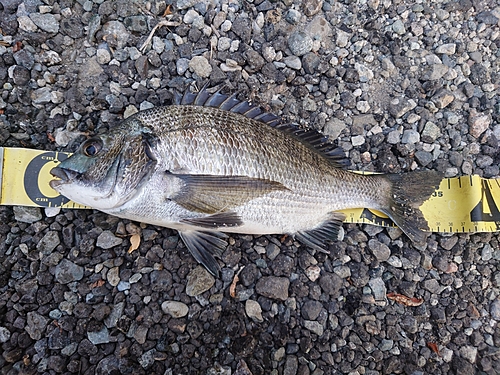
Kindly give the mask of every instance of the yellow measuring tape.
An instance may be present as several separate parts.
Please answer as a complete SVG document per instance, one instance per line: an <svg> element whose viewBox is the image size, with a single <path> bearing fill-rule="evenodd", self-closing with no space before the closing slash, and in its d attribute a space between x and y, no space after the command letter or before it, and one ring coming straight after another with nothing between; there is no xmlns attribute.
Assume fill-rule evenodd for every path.
<svg viewBox="0 0 500 375"><path fill-rule="evenodd" d="M441 185L425 203L420 208L428 222L430 230L434 232L493 232L500 231L500 179L485 179L475 175L443 179ZM49 172L54 167L62 161L69 157L70 153L46 151L18 148L6 148L0 147L0 204L42 207L89 208L73 202L55 192L49 185L49 181L53 179ZM347 217L345 222L354 223L364 223L385 226L394 226L391 220L378 211L366 209L343 210Z"/></svg>

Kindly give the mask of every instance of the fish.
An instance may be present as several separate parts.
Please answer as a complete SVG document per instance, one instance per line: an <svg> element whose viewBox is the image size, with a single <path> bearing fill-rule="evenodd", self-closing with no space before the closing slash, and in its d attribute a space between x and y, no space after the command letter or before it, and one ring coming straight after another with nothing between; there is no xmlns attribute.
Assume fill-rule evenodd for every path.
<svg viewBox="0 0 500 375"><path fill-rule="evenodd" d="M429 226L419 207L438 187L443 177L439 171L423 170L404 173L363 175L347 170L349 163L343 150L335 146L321 133L285 121L256 104L238 100L236 96L204 88L196 92L177 93L173 105L147 109L132 115L105 133L96 135L85 140L76 152L50 171L54 178L49 185L60 194L78 203L121 218L175 229L194 258L215 276L219 274L220 266L217 260L227 246L228 233L261 235L274 234L290 234L302 244L318 251L327 251L328 244L336 240L345 215L340 209L365 208L382 211L416 244L424 244Z"/></svg>

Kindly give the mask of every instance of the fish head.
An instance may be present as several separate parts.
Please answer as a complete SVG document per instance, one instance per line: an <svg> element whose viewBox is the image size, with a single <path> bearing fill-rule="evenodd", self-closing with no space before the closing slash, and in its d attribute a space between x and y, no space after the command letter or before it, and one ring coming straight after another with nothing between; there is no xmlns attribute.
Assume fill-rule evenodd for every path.
<svg viewBox="0 0 500 375"><path fill-rule="evenodd" d="M95 136L84 141L76 152L49 172L58 179L50 180L50 186L60 194L80 204L104 211L117 208L128 202L139 189L153 169L156 163L147 132L136 129L125 128L122 126L106 134Z"/></svg>

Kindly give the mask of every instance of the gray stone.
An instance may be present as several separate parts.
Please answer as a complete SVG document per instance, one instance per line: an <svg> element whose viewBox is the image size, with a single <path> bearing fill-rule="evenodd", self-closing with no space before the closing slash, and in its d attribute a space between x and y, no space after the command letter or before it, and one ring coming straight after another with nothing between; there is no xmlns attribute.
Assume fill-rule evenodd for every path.
<svg viewBox="0 0 500 375"><path fill-rule="evenodd" d="M154 364L155 360L155 355L157 351L155 348L153 348L143 353L139 359L138 360L142 368L146 369L150 367Z"/></svg>
<svg viewBox="0 0 500 375"><path fill-rule="evenodd" d="M257 293L268 298L284 301L288 298L288 292L290 281L284 277L269 276L260 278L256 284L255 289Z"/></svg>
<svg viewBox="0 0 500 375"><path fill-rule="evenodd" d="M488 129L491 122L491 118L489 115L478 112L474 109L472 109L469 116L468 120L469 126L469 132L473 137L477 138Z"/></svg>
<svg viewBox="0 0 500 375"><path fill-rule="evenodd" d="M420 134L415 130L409 129L411 130L405 130L403 133L401 141L404 144L415 144L419 142L420 140Z"/></svg>
<svg viewBox="0 0 500 375"><path fill-rule="evenodd" d="M125 303L124 302L120 302L113 305L113 306L110 314L105 318L104 323L105 324L107 328L112 328L116 327L116 325L121 316L122 316L125 305Z"/></svg>
<svg viewBox="0 0 500 375"><path fill-rule="evenodd" d="M476 361L477 353L478 349L475 347L469 345L465 345L460 348L459 351L461 357L466 359L467 360L471 363L475 363Z"/></svg>
<svg viewBox="0 0 500 375"><path fill-rule="evenodd" d="M121 22L117 21L109 21L104 25L102 29L103 35L102 37L110 47L120 49L124 48L128 40L130 35L125 26Z"/></svg>
<svg viewBox="0 0 500 375"><path fill-rule="evenodd" d="M48 87L43 87L33 91L31 94L31 98L33 102L33 104L43 104L50 103L52 99L52 90Z"/></svg>
<svg viewBox="0 0 500 375"><path fill-rule="evenodd" d="M283 375L293 375L297 374L298 366L298 360L296 356L292 355L287 355L283 371Z"/></svg>
<svg viewBox="0 0 500 375"><path fill-rule="evenodd" d="M368 241L368 246L371 251L375 257L379 262L384 262L388 260L391 254L391 252L388 246L375 239L372 239Z"/></svg>
<svg viewBox="0 0 500 375"><path fill-rule="evenodd" d="M355 63L355 68L359 76L359 81L362 82L367 82L373 79L374 75L373 71L363 64L357 63Z"/></svg>
<svg viewBox="0 0 500 375"><path fill-rule="evenodd" d="M305 320L304 323L304 327L314 333L318 335L318 336L322 336L324 331L324 329L322 325L317 321Z"/></svg>
<svg viewBox="0 0 500 375"><path fill-rule="evenodd" d="M99 48L98 50L97 48L96 57L97 61L99 64L104 65L110 62L111 58L110 52L108 50L103 48Z"/></svg>
<svg viewBox="0 0 500 375"><path fill-rule="evenodd" d="M260 305L257 301L249 299L245 301L245 311L248 317L258 322L262 322L264 321L262 315L262 309Z"/></svg>
<svg viewBox="0 0 500 375"><path fill-rule="evenodd" d="M398 130L394 130L390 132L389 132L387 136L387 142L390 144L398 144L400 141L401 134Z"/></svg>
<svg viewBox="0 0 500 375"><path fill-rule="evenodd" d="M179 318L183 317L187 315L189 311L189 309L187 305L181 302L175 301L164 301L161 306L162 309L164 313L169 315L173 317L174 318Z"/></svg>
<svg viewBox="0 0 500 375"><path fill-rule="evenodd" d="M0 343L4 343L8 341L9 341L10 337L11 337L11 333L8 329L4 327L0 327Z"/></svg>
<svg viewBox="0 0 500 375"><path fill-rule="evenodd" d="M337 47L343 48L346 47L351 37L351 34L347 32L340 29L337 29L336 32L336 43Z"/></svg>
<svg viewBox="0 0 500 375"><path fill-rule="evenodd" d="M27 313L27 324L25 328L26 331L33 340L40 340L48 324L48 320L44 317L36 312L31 311Z"/></svg>
<svg viewBox="0 0 500 375"><path fill-rule="evenodd" d="M434 294L439 294L441 291L441 286L440 286L438 281L434 279L430 279L424 281L423 285L425 289Z"/></svg>
<svg viewBox="0 0 500 375"><path fill-rule="evenodd" d="M322 15L318 15L306 26L305 31L313 40L324 41L329 44L333 34L331 25Z"/></svg>
<svg viewBox="0 0 500 375"><path fill-rule="evenodd" d="M405 27L402 21L398 19L392 24L392 28L394 32L401 35L405 33L406 32Z"/></svg>
<svg viewBox="0 0 500 375"><path fill-rule="evenodd" d="M434 143L435 140L441 136L441 131L439 127L434 123L430 121L426 123L424 128L422 132L422 141L429 143Z"/></svg>
<svg viewBox="0 0 500 375"><path fill-rule="evenodd" d="M130 16L125 18L123 22L126 28L133 32L142 33L147 33L148 29L147 20L146 16L142 15L133 15L135 16Z"/></svg>
<svg viewBox="0 0 500 375"><path fill-rule="evenodd" d="M190 296L197 296L203 293L211 288L215 284L215 280L213 276L202 266L198 266L190 272L187 276L186 294Z"/></svg>
<svg viewBox="0 0 500 375"><path fill-rule="evenodd" d="M448 43L446 44L445 44L438 46L435 50L436 53L441 54L451 55L455 54L456 46L456 44L454 43Z"/></svg>
<svg viewBox="0 0 500 375"><path fill-rule="evenodd" d="M101 233L98 237L96 243L97 246L102 248L103 249L110 249L123 243L123 239L115 236L111 231L107 230Z"/></svg>
<svg viewBox="0 0 500 375"><path fill-rule="evenodd" d="M33 32L37 31L37 27L35 23L32 21L30 17L26 16L21 16L17 18L17 19L19 26L20 29L27 32Z"/></svg>
<svg viewBox="0 0 500 375"><path fill-rule="evenodd" d="M120 281L119 271L119 267L114 267L110 269L109 269L106 276L107 276L107 279L110 285L114 286L113 287L118 285Z"/></svg>
<svg viewBox="0 0 500 375"><path fill-rule="evenodd" d="M15 220L20 222L29 223L33 223L42 219L42 215L40 209L41 208L36 207L14 206L13 208Z"/></svg>
<svg viewBox="0 0 500 375"><path fill-rule="evenodd" d="M296 31L290 35L288 41L288 45L292 54L296 56L300 56L304 55L312 50L313 42L310 36L308 36L305 32L301 31Z"/></svg>
<svg viewBox="0 0 500 375"><path fill-rule="evenodd" d="M186 9L192 7L198 3L200 1L196 0L177 0L176 5L177 3L176 8L179 10Z"/></svg>
<svg viewBox="0 0 500 375"><path fill-rule="evenodd" d="M62 259L60 263L56 266L55 273L55 277L58 282L62 284L67 284L71 282L81 280L84 274L84 270L82 266L77 265L70 261L66 259Z"/></svg>
<svg viewBox="0 0 500 375"><path fill-rule="evenodd" d="M433 103L434 103L437 108L442 109L446 107L451 103L452 103L455 98L455 97L450 91L445 89L440 89L431 99Z"/></svg>
<svg viewBox="0 0 500 375"><path fill-rule="evenodd" d="M496 298L491 304L490 307L490 313L492 318L498 321L500 321L500 298Z"/></svg>
<svg viewBox="0 0 500 375"><path fill-rule="evenodd" d="M399 98L392 101L391 102L389 106L389 110L390 114L396 118L400 118L401 117L409 111L415 108L417 105L414 100L410 99L411 100L407 100L403 98Z"/></svg>
<svg viewBox="0 0 500 375"><path fill-rule="evenodd" d="M106 326L103 326L101 330L96 332L87 332L87 335L90 342L95 345L104 344L108 343L111 341L108 329Z"/></svg>
<svg viewBox="0 0 500 375"><path fill-rule="evenodd" d="M492 248L489 244L485 244L481 252L481 258L483 261L487 261L491 260L493 256L493 252Z"/></svg>
<svg viewBox="0 0 500 375"><path fill-rule="evenodd" d="M42 253L46 255L50 254L60 243L59 235L58 232L54 231L48 231L44 236L38 243L37 245L37 249Z"/></svg>
<svg viewBox="0 0 500 375"><path fill-rule="evenodd" d="M427 67L424 71L421 78L423 81L437 80L441 78L447 73L449 69L446 65L437 63L439 64L433 64Z"/></svg>
<svg viewBox="0 0 500 375"><path fill-rule="evenodd" d="M387 290L384 281L379 276L378 278L370 279L368 283L375 299L377 301L385 301L386 299Z"/></svg>
<svg viewBox="0 0 500 375"><path fill-rule="evenodd" d="M292 55L293 56L286 56L283 60L286 66L295 70L300 70L302 67L302 63L300 58Z"/></svg>
<svg viewBox="0 0 500 375"><path fill-rule="evenodd" d="M212 72L212 68L210 64L206 58L202 56L195 56L189 61L188 65L191 70L197 75L201 78L205 78L209 77L211 72Z"/></svg>
<svg viewBox="0 0 500 375"><path fill-rule="evenodd" d="M31 13L29 16L36 26L38 26L40 29L49 33L57 33L59 30L59 24L54 14L48 13L43 14L37 13Z"/></svg>
<svg viewBox="0 0 500 375"><path fill-rule="evenodd" d="M393 348L394 344L394 340L382 339L380 343L379 348L382 351L388 351Z"/></svg>
<svg viewBox="0 0 500 375"><path fill-rule="evenodd" d="M285 20L291 24L297 24L300 20L302 15L301 14L298 10L293 9L289 9L286 14L285 16Z"/></svg>
<svg viewBox="0 0 500 375"><path fill-rule="evenodd" d="M323 4L323 0L307 0L302 2L302 5L304 10L304 14L309 17L314 15L318 13L321 9Z"/></svg>

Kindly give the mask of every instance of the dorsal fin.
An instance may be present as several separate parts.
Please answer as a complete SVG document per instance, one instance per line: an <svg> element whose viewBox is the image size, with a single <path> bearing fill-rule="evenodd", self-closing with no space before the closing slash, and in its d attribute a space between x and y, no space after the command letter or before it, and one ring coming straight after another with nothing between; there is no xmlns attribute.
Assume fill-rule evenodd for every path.
<svg viewBox="0 0 500 375"><path fill-rule="evenodd" d="M350 165L350 161L346 158L343 150L337 147L328 141L328 137L313 129L300 128L297 124L282 122L281 117L265 111L259 105L245 101L241 101L236 98L236 94L228 95L222 93L220 89L211 94L208 90L208 85L204 85L200 91L194 93L187 90L182 94L176 91L174 98L174 103L178 105L193 105L219 108L223 110L241 114L248 118L256 120L287 133L295 137L303 143L317 151L330 161L335 167L345 169Z"/></svg>

